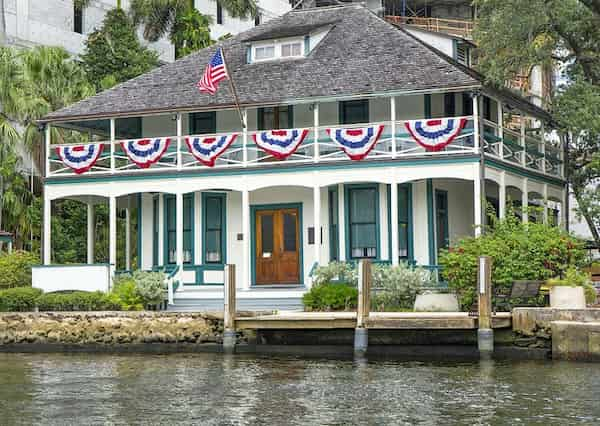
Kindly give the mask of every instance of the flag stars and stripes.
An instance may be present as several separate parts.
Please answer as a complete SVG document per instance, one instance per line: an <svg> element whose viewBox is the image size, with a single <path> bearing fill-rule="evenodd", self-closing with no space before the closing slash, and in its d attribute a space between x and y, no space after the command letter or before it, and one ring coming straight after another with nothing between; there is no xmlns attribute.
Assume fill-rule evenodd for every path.
<svg viewBox="0 0 600 426"><path fill-rule="evenodd" d="M207 66L201 79L197 84L197 86L200 92L204 92L213 95L216 93L218 87L218 83L228 77L222 50L220 47L213 56Z"/></svg>

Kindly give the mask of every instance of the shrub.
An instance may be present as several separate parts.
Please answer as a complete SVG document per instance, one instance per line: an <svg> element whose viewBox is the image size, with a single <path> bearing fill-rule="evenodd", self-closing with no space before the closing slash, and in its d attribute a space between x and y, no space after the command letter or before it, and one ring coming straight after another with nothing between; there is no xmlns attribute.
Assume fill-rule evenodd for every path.
<svg viewBox="0 0 600 426"><path fill-rule="evenodd" d="M0 311L5 311L12 312L17 311L21 312L34 311L38 297L42 294L41 290L29 287L18 287L16 288L12 288L0 291Z"/></svg>
<svg viewBox="0 0 600 426"><path fill-rule="evenodd" d="M347 284L334 283L330 284L322 284L314 285L309 292L305 293L302 300L306 311L337 311L354 309L357 305L358 295L358 290Z"/></svg>
<svg viewBox="0 0 600 426"><path fill-rule="evenodd" d="M317 267L314 272L313 277L313 285L320 285L338 282L339 283L344 283L356 286L358 279L357 271L352 263L340 262L331 262L327 265Z"/></svg>
<svg viewBox="0 0 600 426"><path fill-rule="evenodd" d="M373 265L372 270L372 285L375 290L371 299L371 303L372 309L381 311L400 310L412 310L416 296L426 288L434 285L433 279L430 272L422 268L412 267L405 263L401 263L397 266L385 265Z"/></svg>
<svg viewBox="0 0 600 426"><path fill-rule="evenodd" d="M144 306L141 296L138 294L136 284L132 277L128 279L122 279L114 283L113 289L110 295L111 301L120 305L122 310L130 311L143 310Z"/></svg>
<svg viewBox="0 0 600 426"><path fill-rule="evenodd" d="M15 251L10 254L0 254L0 289L19 287L26 287L31 286L31 266L39 263L38 257L32 253L24 251Z"/></svg>
<svg viewBox="0 0 600 426"><path fill-rule="evenodd" d="M560 286L583 287L584 289L586 301L589 305L595 303L597 299L597 294L595 289L592 284L590 275L580 271L573 267L570 267L566 272L563 278L557 277L549 279L547 282L548 287Z"/></svg>
<svg viewBox="0 0 600 426"><path fill-rule="evenodd" d="M120 305L111 300L110 296L100 291L93 292L75 291L73 292L64 292L48 293L41 295L37 300L37 304L40 311L93 311L120 310Z"/></svg>
<svg viewBox="0 0 600 426"><path fill-rule="evenodd" d="M492 285L510 288L514 280L546 280L555 276L562 276L570 266L580 266L586 258L582 243L559 228L538 223L523 223L508 208L506 220L492 219L492 226L479 238L465 238L446 251L441 251L439 263L442 267L442 275L449 283L450 288L456 291L462 308L467 310L476 299L477 264L479 256L486 255L492 257Z"/></svg>
<svg viewBox="0 0 600 426"><path fill-rule="evenodd" d="M140 297L143 304L146 305L155 305L161 303L164 299L164 292L165 288L164 281L165 277L163 272L150 272L138 270L133 273L133 280L135 281L137 293Z"/></svg>

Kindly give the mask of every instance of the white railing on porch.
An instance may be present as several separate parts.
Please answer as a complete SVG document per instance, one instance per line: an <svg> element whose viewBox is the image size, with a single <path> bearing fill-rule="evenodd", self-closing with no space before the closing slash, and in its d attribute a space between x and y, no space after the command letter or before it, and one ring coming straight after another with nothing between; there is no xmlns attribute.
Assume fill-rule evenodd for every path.
<svg viewBox="0 0 600 426"><path fill-rule="evenodd" d="M452 143L439 152L428 151L416 143L404 126L404 121L389 121L350 125L322 126L307 128L308 133L303 142L294 153L284 160L280 160L258 147L251 138L258 130L238 131L239 136L231 146L217 159L213 168L244 167L259 167L276 164L292 164L349 161L350 160L328 135L327 130L340 128L349 129L380 125L384 126L381 136L366 158L362 160L406 158L413 157L437 157L455 154L465 154L478 152L474 139L474 121L472 116L468 116L466 125ZM168 149L159 161L144 169L140 168L128 158L122 149L120 140L96 142L103 145L102 154L91 169L85 172L86 175L95 174L104 174L137 173L180 170L211 169L197 161L189 151L184 141L186 137L195 135L170 136L171 142ZM47 176L73 175L73 171L63 163L56 153L56 148L76 144L50 144L48 151ZM203 134L201 137L222 136L228 133L220 133L213 135Z"/></svg>

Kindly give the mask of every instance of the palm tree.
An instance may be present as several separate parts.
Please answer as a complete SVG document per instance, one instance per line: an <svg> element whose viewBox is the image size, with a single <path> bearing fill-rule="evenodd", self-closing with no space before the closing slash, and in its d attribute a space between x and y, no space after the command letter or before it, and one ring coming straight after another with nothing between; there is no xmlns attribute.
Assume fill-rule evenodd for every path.
<svg viewBox="0 0 600 426"><path fill-rule="evenodd" d="M131 0L131 14L135 24L139 24L143 25L145 39L153 42L168 34L171 40L182 40L176 33L181 30L181 26L176 24L181 21L183 15L194 13L199 14L194 7L193 0ZM255 17L258 12L255 0L217 0L222 7L233 17L240 18ZM180 51L183 46L175 45L176 53Z"/></svg>

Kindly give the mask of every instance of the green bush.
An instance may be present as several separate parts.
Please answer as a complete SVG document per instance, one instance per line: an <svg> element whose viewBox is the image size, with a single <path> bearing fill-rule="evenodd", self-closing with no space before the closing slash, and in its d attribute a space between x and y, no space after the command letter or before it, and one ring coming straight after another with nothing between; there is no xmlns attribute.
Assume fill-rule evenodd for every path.
<svg viewBox="0 0 600 426"><path fill-rule="evenodd" d="M164 273L160 272L151 272L138 270L134 272L132 277L135 282L137 292L140 297L143 304L146 305L156 305L160 303L164 300L165 288L164 282L165 278Z"/></svg>
<svg viewBox="0 0 600 426"><path fill-rule="evenodd" d="M353 309L357 307L358 294L358 290L347 284L333 283L335 284L318 284L313 286L310 291L304 294L302 300L306 311L340 311Z"/></svg>
<svg viewBox="0 0 600 426"><path fill-rule="evenodd" d="M344 283L356 286L358 279L357 271L355 267L352 263L342 262L337 262L333 261L326 265L317 267L313 274L313 284L317 285L333 283Z"/></svg>
<svg viewBox="0 0 600 426"><path fill-rule="evenodd" d="M585 261L585 254L582 243L559 228L538 223L522 223L509 208L505 220L492 219L492 226L479 238L465 238L449 249L441 252L439 262L442 267L442 277L448 281L450 288L456 291L463 310L469 309L476 299L477 265L479 256L486 255L492 257L492 285L509 289L515 280L546 280L552 277L562 276L570 266L578 267Z"/></svg>
<svg viewBox="0 0 600 426"><path fill-rule="evenodd" d="M95 311L120 310L120 304L116 303L106 294L99 291L95 292L75 291L73 292L65 292L47 293L38 297L37 304L40 311Z"/></svg>
<svg viewBox="0 0 600 426"><path fill-rule="evenodd" d="M121 309L127 311L144 310L144 305L142 297L138 294L136 283L132 278L122 278L114 282L112 291L109 297L112 302L120 305Z"/></svg>
<svg viewBox="0 0 600 426"><path fill-rule="evenodd" d="M578 270L571 266L566 272L563 278L557 277L549 279L547 282L548 287L560 286L583 287L584 289L586 301L589 305L595 303L597 299L597 294L595 289L592 284L590 275Z"/></svg>
<svg viewBox="0 0 600 426"><path fill-rule="evenodd" d="M31 287L31 266L39 263L39 260L37 256L29 252L23 251L15 251L10 254L0 254L0 289L3 289L17 287Z"/></svg>
<svg viewBox="0 0 600 426"><path fill-rule="evenodd" d="M373 265L372 270L372 287L375 290L371 298L371 308L380 311L395 311L412 310L417 295L425 289L434 285L434 281L430 272L422 268L412 267L406 263L401 263L397 266L385 265Z"/></svg>
<svg viewBox="0 0 600 426"><path fill-rule="evenodd" d="M18 287L16 288L12 288L0 291L0 311L10 312L14 312L16 311L21 312L34 311L38 297L42 294L41 290L29 287Z"/></svg>

